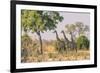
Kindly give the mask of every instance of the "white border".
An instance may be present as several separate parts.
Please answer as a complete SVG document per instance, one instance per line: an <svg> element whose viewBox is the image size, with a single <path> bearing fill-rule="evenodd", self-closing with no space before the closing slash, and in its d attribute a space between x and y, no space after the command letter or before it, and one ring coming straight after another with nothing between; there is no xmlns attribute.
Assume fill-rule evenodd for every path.
<svg viewBox="0 0 100 73"><path fill-rule="evenodd" d="M41 6L27 5L16 5L16 67L17 69L24 68L32 68L47 67L60 66L64 66L79 65L94 64L94 10L92 9L76 8L63 7L59 7L45 6ZM27 9L31 10L29 9L34 10L42 10L57 11L64 11L77 12L81 12L79 11L83 12L87 12L90 13L90 41L91 39L90 44L90 60L76 61L69 61L55 62L48 62L34 63L21 63L21 49L20 51L21 44L20 39L21 41L20 35L21 37L21 26L20 28L21 24L21 9L25 9L29 10Z"/></svg>

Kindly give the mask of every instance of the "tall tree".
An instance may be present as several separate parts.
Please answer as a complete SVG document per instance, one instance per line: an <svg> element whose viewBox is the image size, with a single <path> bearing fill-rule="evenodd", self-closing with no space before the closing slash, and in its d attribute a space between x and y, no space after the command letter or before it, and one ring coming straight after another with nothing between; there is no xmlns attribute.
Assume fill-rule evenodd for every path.
<svg viewBox="0 0 100 73"><path fill-rule="evenodd" d="M34 34L34 32L38 35L40 42L40 54L44 53L43 52L42 46L42 42L41 33L45 32L43 31L51 30L55 28L56 28L56 23L57 25L59 21L60 23L63 19L62 15L61 17L60 14L58 12L54 11L42 11L28 10L22 10L21 13L21 18L22 30L26 31L27 32L33 32Z"/></svg>

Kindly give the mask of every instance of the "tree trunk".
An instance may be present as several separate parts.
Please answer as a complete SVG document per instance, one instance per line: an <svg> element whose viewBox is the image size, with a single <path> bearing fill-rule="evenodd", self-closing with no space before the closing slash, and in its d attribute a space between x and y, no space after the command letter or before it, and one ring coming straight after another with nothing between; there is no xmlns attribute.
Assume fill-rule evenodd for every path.
<svg viewBox="0 0 100 73"><path fill-rule="evenodd" d="M38 38L39 36L40 46L39 53L42 54L43 54L43 51L42 40L40 32L41 31L37 32Z"/></svg>

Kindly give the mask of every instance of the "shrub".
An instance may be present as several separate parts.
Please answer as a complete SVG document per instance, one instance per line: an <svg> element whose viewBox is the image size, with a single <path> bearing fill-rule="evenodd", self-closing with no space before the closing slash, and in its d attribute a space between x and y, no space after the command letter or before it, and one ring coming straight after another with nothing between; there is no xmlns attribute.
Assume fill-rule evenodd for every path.
<svg viewBox="0 0 100 73"><path fill-rule="evenodd" d="M85 36L80 36L77 40L77 48L80 49L85 49L85 48L89 49L89 41L87 37Z"/></svg>

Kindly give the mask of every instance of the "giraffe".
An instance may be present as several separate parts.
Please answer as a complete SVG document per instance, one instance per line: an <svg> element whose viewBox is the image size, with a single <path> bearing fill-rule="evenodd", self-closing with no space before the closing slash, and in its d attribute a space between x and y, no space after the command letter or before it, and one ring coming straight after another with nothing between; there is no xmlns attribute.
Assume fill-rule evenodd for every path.
<svg viewBox="0 0 100 73"><path fill-rule="evenodd" d="M75 39L74 40L71 36L71 38L72 42L71 40L72 44L72 49L76 50L77 53L77 49Z"/></svg>
<svg viewBox="0 0 100 73"><path fill-rule="evenodd" d="M62 51L64 51L66 49L65 46L65 42L60 39L56 30L53 32L56 33L56 37L57 41L56 46L59 52Z"/></svg>
<svg viewBox="0 0 100 73"><path fill-rule="evenodd" d="M61 33L63 34L65 41L65 45L67 45L66 48L67 52L69 48L70 50L71 46L71 41L69 41L69 40L66 36L64 31L62 29Z"/></svg>
<svg viewBox="0 0 100 73"><path fill-rule="evenodd" d="M68 39L66 36L64 31L62 29L61 33L62 31L66 44L68 45L67 48L74 49L76 50L77 53L76 44L74 40L70 41Z"/></svg>

